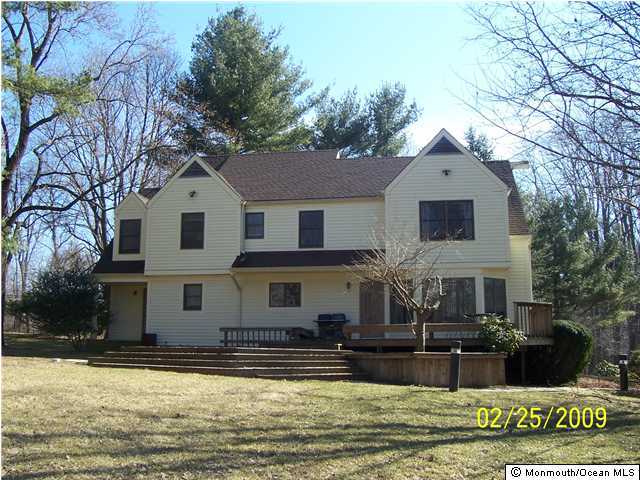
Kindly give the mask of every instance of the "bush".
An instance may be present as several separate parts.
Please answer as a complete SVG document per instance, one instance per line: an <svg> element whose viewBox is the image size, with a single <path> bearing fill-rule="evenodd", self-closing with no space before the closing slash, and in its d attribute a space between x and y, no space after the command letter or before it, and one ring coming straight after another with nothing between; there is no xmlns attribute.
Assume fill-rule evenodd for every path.
<svg viewBox="0 0 640 480"><path fill-rule="evenodd" d="M557 385L576 381L578 376L584 369L591 357L593 342L593 338L589 330L582 325L569 321L558 320L553 323L554 346L548 348L533 350L527 353L527 370L530 380L536 383L550 385Z"/></svg>
<svg viewBox="0 0 640 480"><path fill-rule="evenodd" d="M503 352L509 354L515 353L526 339L522 331L516 328L512 322L505 318L495 315L488 315L481 318L482 327L478 336L488 350L494 352Z"/></svg>
<svg viewBox="0 0 640 480"><path fill-rule="evenodd" d="M69 270L51 270L43 272L38 276L31 289L23 297L20 301L14 302L12 308L15 312L27 315L31 318L41 331L53 335L67 337L76 351L85 345L87 339L104 331L109 319L109 312L101 289L90 273L79 268L73 268Z"/></svg>
<svg viewBox="0 0 640 480"><path fill-rule="evenodd" d="M596 375L604 377L617 377L619 373L619 368L612 363L606 360L602 360L596 365L595 369Z"/></svg>

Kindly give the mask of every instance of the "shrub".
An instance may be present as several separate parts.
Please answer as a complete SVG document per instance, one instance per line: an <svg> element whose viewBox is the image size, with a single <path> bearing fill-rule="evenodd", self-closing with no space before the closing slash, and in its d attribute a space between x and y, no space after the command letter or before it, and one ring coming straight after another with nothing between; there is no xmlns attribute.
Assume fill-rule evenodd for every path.
<svg viewBox="0 0 640 480"><path fill-rule="evenodd" d="M619 368L612 363L606 360L602 360L595 366L595 371L598 376L607 377L614 377L618 376L619 372Z"/></svg>
<svg viewBox="0 0 640 480"><path fill-rule="evenodd" d="M522 331L516 328L512 322L505 318L495 315L488 315L481 318L482 327L478 336L488 350L494 352L503 352L511 354L517 351L521 345L526 339Z"/></svg>
<svg viewBox="0 0 640 480"><path fill-rule="evenodd" d="M533 350L527 353L527 370L529 378L536 383L551 385L558 385L569 382L575 382L578 376L584 369L591 357L593 342L593 338L589 330L582 325L569 321L558 320L553 322L553 333L554 345L548 348Z"/></svg>
<svg viewBox="0 0 640 480"><path fill-rule="evenodd" d="M101 289L88 271L76 267L65 271L56 269L42 272L37 278L30 291L25 294L21 300L11 306L14 311L27 315L35 322L40 330L52 335L67 337L76 350L81 349L85 344L87 339L93 335L100 333L105 330L109 317L109 312Z"/></svg>

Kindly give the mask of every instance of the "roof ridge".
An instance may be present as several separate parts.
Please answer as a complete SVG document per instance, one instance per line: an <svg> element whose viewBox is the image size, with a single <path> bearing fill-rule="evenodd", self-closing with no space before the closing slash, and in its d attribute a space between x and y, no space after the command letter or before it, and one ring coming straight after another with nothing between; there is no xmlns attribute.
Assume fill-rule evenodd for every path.
<svg viewBox="0 0 640 480"><path fill-rule="evenodd" d="M323 152L339 152L339 149L316 149L312 150L296 150L278 151L256 152L235 153L219 154L210 155L206 154L196 154L202 158L221 157L237 156L254 155L271 155L294 154L314 153Z"/></svg>

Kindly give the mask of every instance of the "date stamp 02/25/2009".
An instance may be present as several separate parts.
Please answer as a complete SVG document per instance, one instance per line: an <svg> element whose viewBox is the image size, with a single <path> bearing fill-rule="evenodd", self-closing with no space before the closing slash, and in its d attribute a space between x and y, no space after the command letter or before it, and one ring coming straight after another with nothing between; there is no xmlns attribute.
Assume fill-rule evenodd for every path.
<svg viewBox="0 0 640 480"><path fill-rule="evenodd" d="M507 409L496 407L481 407L476 410L476 426L482 429L496 429L500 430L515 429L553 429L564 430L587 429L605 429L607 424L607 413L605 407L576 407L553 406L545 408L539 407L513 406Z"/></svg>

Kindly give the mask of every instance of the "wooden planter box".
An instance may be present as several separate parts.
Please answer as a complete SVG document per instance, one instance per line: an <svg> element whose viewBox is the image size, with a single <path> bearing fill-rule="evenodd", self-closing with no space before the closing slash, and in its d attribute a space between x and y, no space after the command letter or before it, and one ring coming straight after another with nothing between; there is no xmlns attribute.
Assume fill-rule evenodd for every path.
<svg viewBox="0 0 640 480"><path fill-rule="evenodd" d="M403 384L444 387L449 386L449 376L450 354L434 352L422 353L366 353L356 352L350 355L350 359L374 381ZM506 355L498 353L462 353L461 358L461 387L485 387L506 384L505 369L505 363Z"/></svg>

